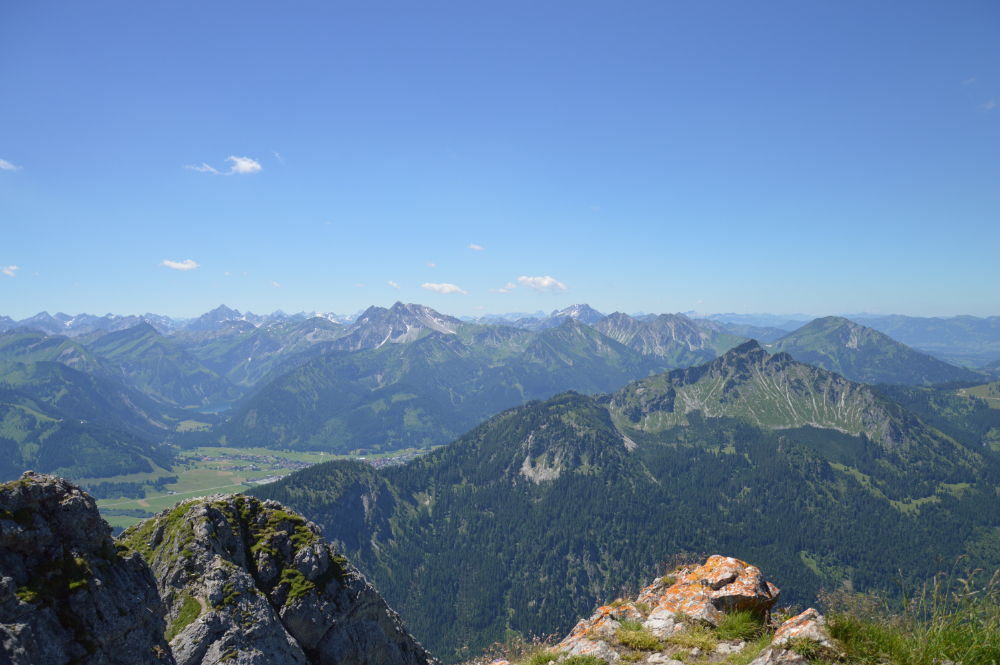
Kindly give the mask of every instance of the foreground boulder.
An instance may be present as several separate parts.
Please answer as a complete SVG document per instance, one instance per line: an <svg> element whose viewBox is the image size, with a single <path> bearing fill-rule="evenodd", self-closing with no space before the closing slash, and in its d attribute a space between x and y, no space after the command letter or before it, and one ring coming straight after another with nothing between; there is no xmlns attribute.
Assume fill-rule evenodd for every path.
<svg viewBox="0 0 1000 665"><path fill-rule="evenodd" d="M744 639L721 639L715 631L727 614L746 611L756 616L760 631L770 630L770 613L780 594L776 586L765 580L760 569L737 559L715 555L700 566L681 569L659 579L643 590L635 601L619 600L612 604L598 608L590 618L581 620L563 640L548 650L562 657L591 656L608 663L616 663L620 661L675 664L693 657L708 663L720 662L747 647ZM822 616L812 609L784 623L775 634L772 648L761 653L756 665L775 665L806 660L795 652L784 648L803 640L814 640L824 647L831 647ZM684 639L687 632L698 637Z"/></svg>
<svg viewBox="0 0 1000 665"><path fill-rule="evenodd" d="M679 620L680 616L712 626L717 626L724 613L748 610L762 617L768 615L781 594L779 589L765 579L758 568L737 559L716 555L709 558L706 563L692 570L686 569L677 572L674 578L664 577L643 590L636 602L649 605L652 609L645 624L655 635L664 636L683 628L684 622Z"/></svg>
<svg viewBox="0 0 1000 665"><path fill-rule="evenodd" d="M406 632L401 621L359 571L321 537L318 527L276 503L238 495L220 495L184 502L124 532L119 540L142 555L152 568L170 621L166 635L179 665L301 663L349 665L371 663L424 665L438 662Z"/></svg>
<svg viewBox="0 0 1000 665"><path fill-rule="evenodd" d="M160 599L151 570L139 556L117 548L111 537L112 528L101 518L94 499L74 485L57 477L26 472L20 479L0 486L0 662L18 665L110 664L119 665L174 663L164 636L166 610Z"/></svg>

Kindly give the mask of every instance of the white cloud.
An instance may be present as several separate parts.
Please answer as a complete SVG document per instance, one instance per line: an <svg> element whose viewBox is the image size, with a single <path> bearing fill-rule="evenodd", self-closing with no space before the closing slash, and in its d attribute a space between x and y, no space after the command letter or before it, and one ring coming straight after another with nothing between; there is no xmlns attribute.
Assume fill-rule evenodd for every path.
<svg viewBox="0 0 1000 665"><path fill-rule="evenodd" d="M244 157L229 156L226 161L232 161L233 165L229 174L237 173L241 174L254 173L261 171L262 167L259 163L252 159Z"/></svg>
<svg viewBox="0 0 1000 665"><path fill-rule="evenodd" d="M996 100L992 100L980 105L977 110L981 112L987 112L995 108L996 104Z"/></svg>
<svg viewBox="0 0 1000 665"><path fill-rule="evenodd" d="M225 274L226 276L230 276L231 274L230 272L226 271Z"/></svg>
<svg viewBox="0 0 1000 665"><path fill-rule="evenodd" d="M389 280L388 283L392 288L399 290L403 289L402 288L392 280Z"/></svg>
<svg viewBox="0 0 1000 665"><path fill-rule="evenodd" d="M358 287L362 287L365 286L361 283L355 283L355 286Z"/></svg>
<svg viewBox="0 0 1000 665"><path fill-rule="evenodd" d="M12 277L16 276L14 271L19 269L17 266L0 266L0 270L6 275Z"/></svg>
<svg viewBox="0 0 1000 665"><path fill-rule="evenodd" d="M274 281L271 281L271 283L274 287L279 288L281 288L280 284Z"/></svg>
<svg viewBox="0 0 1000 665"><path fill-rule="evenodd" d="M184 168L201 172L207 172L219 175L227 175L256 173L262 171L262 166L256 161L247 157L230 156L224 161L231 161L233 164L229 172L223 173L204 162L201 166L187 165Z"/></svg>
<svg viewBox="0 0 1000 665"><path fill-rule="evenodd" d="M272 151L273 154L278 161L282 164L284 164L284 162L281 156L278 152L274 151Z"/></svg>
<svg viewBox="0 0 1000 665"><path fill-rule="evenodd" d="M473 243L468 245L468 248L474 250L480 250L480 251L484 249L483 247Z"/></svg>
<svg viewBox="0 0 1000 665"><path fill-rule="evenodd" d="M467 290L466 292L456 285L444 283L440 284L424 283L421 288L441 294L450 294L454 293L467 294Z"/></svg>
<svg viewBox="0 0 1000 665"><path fill-rule="evenodd" d="M971 78L965 81L964 81L963 85L967 86L972 84L976 82L976 78Z"/></svg>
<svg viewBox="0 0 1000 665"><path fill-rule="evenodd" d="M23 167L16 166L5 160L0 159L0 169L5 170L19 170Z"/></svg>
<svg viewBox="0 0 1000 665"><path fill-rule="evenodd" d="M480 310L484 309L484 307L482 306L476 306L475 309Z"/></svg>
<svg viewBox="0 0 1000 665"><path fill-rule="evenodd" d="M510 293L510 291L517 288L517 283L509 282L502 287L495 289L489 289L490 292L497 293Z"/></svg>
<svg viewBox="0 0 1000 665"><path fill-rule="evenodd" d="M158 265L169 267L173 269L185 271L200 267L200 265L190 259L186 259L185 261L177 262L165 260Z"/></svg>
<svg viewBox="0 0 1000 665"><path fill-rule="evenodd" d="M432 262L427 262L427 266L432 267L436 267L436 264Z"/></svg>
<svg viewBox="0 0 1000 665"><path fill-rule="evenodd" d="M559 282L550 276L538 277L532 277L522 276L517 278L519 283L536 291L563 290L569 290L566 284Z"/></svg>

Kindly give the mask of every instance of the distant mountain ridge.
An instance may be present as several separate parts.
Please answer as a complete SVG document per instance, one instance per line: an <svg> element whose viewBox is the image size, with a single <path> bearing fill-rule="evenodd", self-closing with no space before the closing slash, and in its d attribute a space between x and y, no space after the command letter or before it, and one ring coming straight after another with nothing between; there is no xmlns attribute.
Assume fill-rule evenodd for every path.
<svg viewBox="0 0 1000 665"><path fill-rule="evenodd" d="M945 362L914 350L883 333L841 317L825 317L811 322L775 341L763 345L770 353L787 352L795 359L837 372L851 380L869 383L909 384L932 384L953 381L982 381L984 377L980 374Z"/></svg>

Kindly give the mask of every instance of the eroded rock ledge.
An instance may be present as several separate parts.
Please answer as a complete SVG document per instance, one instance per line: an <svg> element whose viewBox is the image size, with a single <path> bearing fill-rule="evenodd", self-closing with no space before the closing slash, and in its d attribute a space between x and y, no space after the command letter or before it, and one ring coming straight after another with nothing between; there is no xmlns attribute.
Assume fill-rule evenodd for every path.
<svg viewBox="0 0 1000 665"><path fill-rule="evenodd" d="M206 665L223 662L244 664L309 663L348 665L370 663L421 665L438 663L404 628L401 620L363 576L321 536L319 528L275 502L236 495L217 495L181 503L124 532L118 540L142 554L153 570L169 623L166 634L178 665Z"/></svg>

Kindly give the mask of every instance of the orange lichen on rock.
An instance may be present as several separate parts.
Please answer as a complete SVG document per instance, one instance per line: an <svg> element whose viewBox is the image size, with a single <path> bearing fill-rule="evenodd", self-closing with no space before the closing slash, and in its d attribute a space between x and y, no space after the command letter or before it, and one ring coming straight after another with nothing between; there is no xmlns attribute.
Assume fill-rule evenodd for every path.
<svg viewBox="0 0 1000 665"><path fill-rule="evenodd" d="M716 626L724 613L749 610L757 614L768 614L781 593L776 586L766 581L758 568L735 558L714 555L698 568L678 571L675 583L667 587L659 580L642 591L637 602L645 602L655 606L645 625L655 633L662 636L680 628L675 616L683 613L687 618Z"/></svg>
<svg viewBox="0 0 1000 665"><path fill-rule="evenodd" d="M599 638L612 638L621 623L626 621L639 622L643 620L643 616L632 602L599 607L590 618L579 621L567 637L548 650L553 653L566 652L573 656L583 656L592 655L608 661L614 653L606 643Z"/></svg>
<svg viewBox="0 0 1000 665"><path fill-rule="evenodd" d="M777 630L772 642L772 646L784 645L791 640L801 639L814 641L827 648L834 648L826 629L825 619L814 608L810 608L800 614L784 622Z"/></svg>

